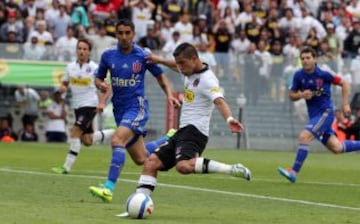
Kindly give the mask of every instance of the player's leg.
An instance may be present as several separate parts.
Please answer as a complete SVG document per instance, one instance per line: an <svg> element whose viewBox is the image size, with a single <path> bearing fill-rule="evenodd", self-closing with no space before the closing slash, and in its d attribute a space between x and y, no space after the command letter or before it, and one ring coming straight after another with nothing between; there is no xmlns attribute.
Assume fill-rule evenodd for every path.
<svg viewBox="0 0 360 224"><path fill-rule="evenodd" d="M61 167L56 167L52 169L54 172L59 173L66 174L70 171L78 156L80 152L82 140L83 133L93 133L92 124L93 118L95 117L96 113L95 107L83 107L75 110L75 122L70 134L70 140L69 138L70 147L69 151L65 159L65 164Z"/></svg>
<svg viewBox="0 0 360 224"><path fill-rule="evenodd" d="M360 141L357 141L347 140L343 142L341 142L337 139L335 135L331 135L325 145L329 150L336 154L352 152L360 150Z"/></svg>
<svg viewBox="0 0 360 224"><path fill-rule="evenodd" d="M90 146L94 144L106 142L110 139L111 139L115 131L114 129L107 129L103 130L100 130L95 132L85 133L81 136L81 142L86 146Z"/></svg>
<svg viewBox="0 0 360 224"><path fill-rule="evenodd" d="M153 192L156 186L157 180L157 173L160 169L160 171L166 171L174 167L175 163L175 142L174 137L169 140L168 144L163 146L152 154L146 159L144 164L142 173L138 181L138 184L136 192L139 193L143 193L149 195Z"/></svg>
<svg viewBox="0 0 360 224"><path fill-rule="evenodd" d="M106 182L102 185L100 187L92 186L89 188L91 193L96 196L100 197L103 201L108 202L112 202L112 194L115 188L116 183L121 171L125 164L126 152L126 148L127 142L130 142L132 138L134 138L135 134L132 130L127 127L123 126L119 126L115 132L112 138L112 157L111 162L109 167L108 176ZM145 154L146 156L146 151Z"/></svg>
<svg viewBox="0 0 360 224"><path fill-rule="evenodd" d="M301 132L299 136L299 142L295 159L292 168L287 168L279 167L278 169L279 173L289 180L290 182L295 183L297 179L297 176L301 169L303 164L305 161L307 157L309 148L309 144L314 138L313 133L306 129L302 131Z"/></svg>
<svg viewBox="0 0 360 224"><path fill-rule="evenodd" d="M166 134L166 135L160 138L153 141L152 141L145 143L145 147L149 155L154 152L157 148L159 148L163 145L176 133L176 129L169 129L169 130Z"/></svg>

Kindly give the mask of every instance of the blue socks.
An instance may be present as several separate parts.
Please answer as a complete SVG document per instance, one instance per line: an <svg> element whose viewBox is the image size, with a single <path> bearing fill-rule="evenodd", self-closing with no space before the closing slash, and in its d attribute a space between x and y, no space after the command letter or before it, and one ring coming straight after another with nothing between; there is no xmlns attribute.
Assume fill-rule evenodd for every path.
<svg viewBox="0 0 360 224"><path fill-rule="evenodd" d="M126 149L122 146L117 145L112 147L113 149L111 165L110 166L108 175L108 179L104 185L104 187L108 188L109 190L113 191L115 187L115 185L122 169L125 163L125 153Z"/></svg>
<svg viewBox="0 0 360 224"><path fill-rule="evenodd" d="M354 141L346 140L343 144L343 153L351 152L360 150L360 141Z"/></svg>
<svg viewBox="0 0 360 224"><path fill-rule="evenodd" d="M161 138L147 143L145 145L146 149L148 153L148 155L149 155L155 151L155 150L168 141L169 137L165 136Z"/></svg>
<svg viewBox="0 0 360 224"><path fill-rule="evenodd" d="M295 172L299 173L302 166L304 162L307 157L309 148L309 145L307 144L299 144L299 145L296 157L294 164L292 168Z"/></svg>

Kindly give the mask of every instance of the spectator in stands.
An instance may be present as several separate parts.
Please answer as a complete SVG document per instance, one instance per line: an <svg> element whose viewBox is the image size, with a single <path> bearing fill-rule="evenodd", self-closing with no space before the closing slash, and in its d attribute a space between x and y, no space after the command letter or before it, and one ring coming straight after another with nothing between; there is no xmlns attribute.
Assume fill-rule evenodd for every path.
<svg viewBox="0 0 360 224"><path fill-rule="evenodd" d="M324 41L326 41L328 43L329 49L334 59L337 59L341 51L340 39L335 35L335 27L333 23L329 23L327 24L326 25L326 31L327 33L325 37L324 36Z"/></svg>
<svg viewBox="0 0 360 224"><path fill-rule="evenodd" d="M335 120L333 124L333 127L335 131L337 134L338 139L343 142L343 141L352 139L351 138L351 134L352 134L350 129L352 125L352 121L345 117L340 109L336 109L335 112Z"/></svg>
<svg viewBox="0 0 360 224"><path fill-rule="evenodd" d="M147 24L150 19L151 21L152 14L155 8L155 5L149 0L134 0L129 3L130 8L131 6L132 16L132 21L134 22L135 26L136 36L135 41L138 41L140 38L145 36L147 31Z"/></svg>
<svg viewBox="0 0 360 224"><path fill-rule="evenodd" d="M179 21L174 25L174 29L180 33L180 40L181 42L185 42L192 43L193 37L193 26L190 19L190 15L187 13L183 13L185 14L182 14Z"/></svg>
<svg viewBox="0 0 360 224"><path fill-rule="evenodd" d="M200 60L209 65L210 69L214 69L215 68L217 64L214 55L214 53L209 50L208 47L209 43L207 39L203 39L199 42L198 49L198 55Z"/></svg>
<svg viewBox="0 0 360 224"><path fill-rule="evenodd" d="M46 90L42 90L39 95L40 95L39 105L39 109L44 110L46 110L52 103L53 102L49 95L49 92Z"/></svg>
<svg viewBox="0 0 360 224"><path fill-rule="evenodd" d="M46 127L46 136L47 142L66 142L67 138L66 131L66 115L67 107L60 91L56 90L54 93L54 101L48 106L47 111L47 115L49 119L48 119Z"/></svg>
<svg viewBox="0 0 360 224"><path fill-rule="evenodd" d="M317 36L317 32L315 28L313 27L312 27L309 32L309 34L306 39L305 41L306 45L310 46L311 47L317 52L319 51L320 45L320 41L318 37Z"/></svg>
<svg viewBox="0 0 360 224"><path fill-rule="evenodd" d="M6 44L0 44L0 52L2 53L2 57L8 59L21 59L22 57L23 52L22 51L22 46L18 41L16 36L17 36L15 31L9 30L7 34L7 39L5 40Z"/></svg>
<svg viewBox="0 0 360 224"><path fill-rule="evenodd" d="M237 30L242 29L244 29L247 24L252 23L255 28L258 25L262 25L261 19L257 16L256 12L253 12L252 8L251 3L246 3L244 6L244 11L237 15L235 22L235 25Z"/></svg>
<svg viewBox="0 0 360 224"><path fill-rule="evenodd" d="M167 1L163 4L162 11L162 17L165 19L170 19L171 23L174 24L179 21L179 17L185 12L185 2L182 0L165 0Z"/></svg>
<svg viewBox="0 0 360 224"><path fill-rule="evenodd" d="M284 33L288 33L289 29L290 30L296 31L300 29L301 25L301 21L299 18L295 17L294 16L293 10L290 8L286 8L285 11L285 16L281 17L281 18L279 21L279 26L283 34Z"/></svg>
<svg viewBox="0 0 360 224"><path fill-rule="evenodd" d="M12 129L9 122L9 118L7 117L1 117L0 120L0 140L7 136L15 140L17 139L17 135L16 134Z"/></svg>
<svg viewBox="0 0 360 224"><path fill-rule="evenodd" d="M40 97L37 92L33 89L29 87L26 87L22 85L21 85L19 86L18 86L15 92L15 94L16 106L20 107L24 113L23 117L22 118L23 127L25 128L25 124L34 124L37 118L38 108L38 103L40 99Z"/></svg>
<svg viewBox="0 0 360 224"><path fill-rule="evenodd" d="M67 28L72 25L72 21L70 16L66 13L66 7L64 3L61 3L59 6L59 14L53 17L54 18L50 21L50 25L53 30L53 34L55 39L58 39L64 36L66 36L68 31Z"/></svg>
<svg viewBox="0 0 360 224"><path fill-rule="evenodd" d="M212 22L213 14L213 2L212 4L211 0L198 0L195 5L196 11L197 12L196 15L199 15L198 20L198 26L199 26L201 31L204 32L208 33L208 27L212 27L213 21ZM204 20L204 25L202 25L200 24L201 16ZM206 26L206 31L204 30L205 28Z"/></svg>
<svg viewBox="0 0 360 224"><path fill-rule="evenodd" d="M116 46L117 42L117 39L112 37L112 36L107 35L105 27L102 23L98 28L98 32L90 35L86 33L85 29L83 27L79 27L79 33L88 39L92 41L93 45L93 49L94 55L96 60L99 61L101 57L101 54L108 48L114 46Z"/></svg>
<svg viewBox="0 0 360 224"><path fill-rule="evenodd" d="M246 25L243 26L243 25L240 27L244 27L245 31L247 36L251 42L257 44L260 38L261 29L262 27L262 23L255 12L253 14L252 12L250 22L247 22ZM238 25L237 28L238 29L239 29Z"/></svg>
<svg viewBox="0 0 360 224"><path fill-rule="evenodd" d="M263 0L255 0L254 6L253 7L253 11L256 12L257 16L262 20L265 21L268 14L268 9L265 5Z"/></svg>
<svg viewBox="0 0 360 224"><path fill-rule="evenodd" d="M57 60L62 61L72 61L76 59L76 45L78 40L74 36L75 32L73 27L69 25L66 29L66 35L59 38L58 39L55 44L55 51L57 55Z"/></svg>
<svg viewBox="0 0 360 224"><path fill-rule="evenodd" d="M53 0L51 2L51 6L46 9L44 16L45 21L49 24L51 24L51 23L55 18L56 17L60 14L60 12L59 8L60 2L65 5L65 11L66 9L65 1Z"/></svg>
<svg viewBox="0 0 360 224"><path fill-rule="evenodd" d="M359 49L360 47L360 19L355 19L353 25L353 29L349 34L345 40L344 43L344 52L346 53L346 57L350 58L354 58L357 54L357 49Z"/></svg>
<svg viewBox="0 0 360 224"><path fill-rule="evenodd" d="M90 25L88 16L87 15L86 11L84 7L85 6L80 5L79 6L75 6L74 10L73 10L71 15L72 21L73 24L77 27L81 26L85 28L85 29L89 28Z"/></svg>
<svg viewBox="0 0 360 224"><path fill-rule="evenodd" d="M171 40L172 39L172 35L175 30L170 20L171 19L165 19L162 24L162 26L160 32L160 38L162 43L165 43Z"/></svg>
<svg viewBox="0 0 360 224"><path fill-rule="evenodd" d="M26 42L30 40L30 36L35 30L36 29L34 19L33 17L27 17L24 22L23 32L23 36L22 39Z"/></svg>
<svg viewBox="0 0 360 224"><path fill-rule="evenodd" d="M324 40L320 43L320 47L318 52L317 63L320 65L325 64L330 67L333 71L337 71L336 60L336 59L331 52L328 42L325 40Z"/></svg>
<svg viewBox="0 0 360 224"><path fill-rule="evenodd" d="M26 42L23 46L23 53L24 51L23 59L28 60L40 60L44 54L45 53L45 49L44 45L40 45L38 41L38 37L35 35L33 35L30 40L30 42Z"/></svg>
<svg viewBox="0 0 360 224"><path fill-rule="evenodd" d="M227 26L227 25L224 19L220 19L215 25L213 29L213 32L215 44L215 50L214 52L217 65L215 72L219 77L226 77L226 79L230 79L231 76L232 78L232 73L230 73L230 50L232 38L232 34Z"/></svg>
<svg viewBox="0 0 360 224"><path fill-rule="evenodd" d="M32 123L26 123L23 129L19 131L18 137L19 135L19 140L25 142L37 142L38 140L38 136L36 132L35 133L34 124Z"/></svg>
<svg viewBox="0 0 360 224"><path fill-rule="evenodd" d="M269 82L270 74L272 63L272 59L271 55L267 49L266 51L266 44L264 40L260 40L257 45L258 51L257 49L256 54L260 57L262 61L261 66L259 69L260 80L258 88L259 88L261 92L259 93L264 94L267 96L270 94L270 89Z"/></svg>
<svg viewBox="0 0 360 224"><path fill-rule="evenodd" d="M104 20L104 24L107 36L116 37L116 25L118 21L117 14L118 13L114 10L111 10L109 14L109 17Z"/></svg>
<svg viewBox="0 0 360 224"><path fill-rule="evenodd" d="M347 11L356 19L360 19L360 4L358 0L351 0L349 5L346 8Z"/></svg>
<svg viewBox="0 0 360 224"><path fill-rule="evenodd" d="M100 22L101 22L110 16L110 11L114 10L116 11L114 4L109 0L99 0L97 4L96 5L95 9L93 12L93 13L95 17L95 21Z"/></svg>
<svg viewBox="0 0 360 224"><path fill-rule="evenodd" d="M237 77L243 77L246 68L244 66L244 58L248 55L246 55L249 49L250 43L251 43L247 37L246 38L246 34L244 30L239 30L237 35L235 35L235 37L231 42L231 48L233 55L235 59L235 69L234 73L237 73ZM244 83L243 80L239 83Z"/></svg>
<svg viewBox="0 0 360 224"><path fill-rule="evenodd" d="M45 42L49 42L54 43L52 34L46 30L47 26L45 20L40 20L36 22L36 30L31 33L30 36L31 37L32 37L36 36L38 40L38 44L44 46L45 44Z"/></svg>
<svg viewBox="0 0 360 224"><path fill-rule="evenodd" d="M178 31L174 31L172 36L172 40L166 42L162 49L162 52L166 55L165 57L169 59L171 59L173 58L172 54L178 45L182 43L180 40L180 33Z"/></svg>
<svg viewBox="0 0 360 224"><path fill-rule="evenodd" d="M22 27L19 26L16 22L16 12L14 11L9 11L7 15L7 21L1 26L0 31L0 37L2 41L6 40L7 38L8 31L14 31L16 34L16 40L20 43L24 42L23 41L23 38Z"/></svg>
<svg viewBox="0 0 360 224"><path fill-rule="evenodd" d="M37 6L36 8L35 4L35 0L24 0L24 1L21 7L21 10L23 18L31 17L35 18Z"/></svg>
<svg viewBox="0 0 360 224"><path fill-rule="evenodd" d="M280 26L279 14L279 10L277 9L271 9L269 12L269 16L268 16L264 25L264 26L272 35L274 34L274 30L279 28Z"/></svg>
<svg viewBox="0 0 360 224"><path fill-rule="evenodd" d="M161 42L160 37L156 35L155 24L156 23L152 20L148 22L147 28L147 32L146 36L140 38L138 42L139 46L140 46L143 48L147 48L151 50L159 50L161 46Z"/></svg>

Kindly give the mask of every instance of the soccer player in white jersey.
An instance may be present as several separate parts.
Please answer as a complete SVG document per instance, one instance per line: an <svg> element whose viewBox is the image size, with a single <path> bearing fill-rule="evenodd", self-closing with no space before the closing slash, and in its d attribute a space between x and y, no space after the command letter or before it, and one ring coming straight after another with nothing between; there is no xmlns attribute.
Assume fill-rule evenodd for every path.
<svg viewBox="0 0 360 224"><path fill-rule="evenodd" d="M220 88L218 80L212 71L199 59L198 54L194 46L188 43L182 43L175 49L174 53L175 61L164 59L152 54L149 56L149 60L155 63L159 63L169 67L183 74L185 78L184 85L184 101L181 108L180 128L168 142L168 144L162 147L149 156L145 162L143 170L138 182L137 191L148 195L154 190L157 180L157 172L169 170L175 166L177 171L182 174L199 173L199 174L210 173L225 173L237 177L241 177L247 180L251 180L251 174L250 170L241 164L230 165L205 158L201 156L206 146L208 139L211 114L215 105L226 121L231 132L241 132L243 129L243 125L233 117L230 108L226 102Z"/></svg>
<svg viewBox="0 0 360 224"><path fill-rule="evenodd" d="M77 60L68 64L66 70L65 76L60 88L60 92L63 93L67 91L70 86L72 94L72 106L75 110L75 122L71 130L69 142L70 144L70 149L66 157L64 165L60 167L56 167L52 168L53 171L60 174L67 174L71 169L79 153L80 153L81 143L86 146L109 139L113 134L115 130L111 129L94 132L92 124L94 118L97 113L102 112L106 104L106 100L111 93L109 91L101 95L100 101L94 81L95 78L93 74L98 66L95 62L91 61L90 56L92 46L88 39L80 39L77 43L76 48Z"/></svg>

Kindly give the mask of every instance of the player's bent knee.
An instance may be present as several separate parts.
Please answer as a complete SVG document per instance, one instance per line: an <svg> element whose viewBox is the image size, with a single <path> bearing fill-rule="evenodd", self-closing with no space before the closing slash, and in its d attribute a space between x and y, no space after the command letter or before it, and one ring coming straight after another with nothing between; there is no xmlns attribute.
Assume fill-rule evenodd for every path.
<svg viewBox="0 0 360 224"><path fill-rule="evenodd" d="M143 165L145 163L146 159L147 158L137 158L133 160L136 165Z"/></svg>
<svg viewBox="0 0 360 224"><path fill-rule="evenodd" d="M93 142L91 136L89 135L84 135L81 137L81 141L84 146L91 146Z"/></svg>
<svg viewBox="0 0 360 224"><path fill-rule="evenodd" d="M188 163L187 161L180 161L182 162L178 162L176 165L176 169L179 173L184 175L188 174L193 173L193 169L192 168Z"/></svg>

